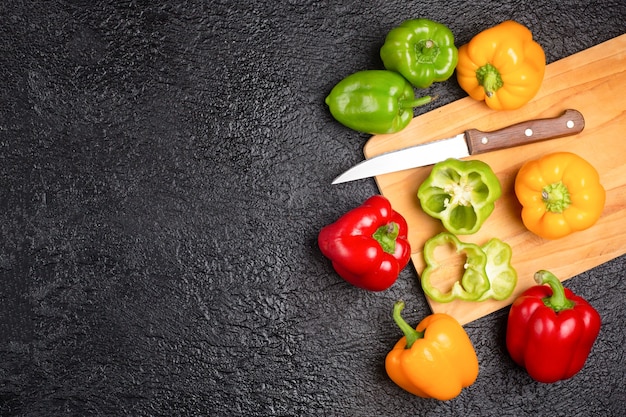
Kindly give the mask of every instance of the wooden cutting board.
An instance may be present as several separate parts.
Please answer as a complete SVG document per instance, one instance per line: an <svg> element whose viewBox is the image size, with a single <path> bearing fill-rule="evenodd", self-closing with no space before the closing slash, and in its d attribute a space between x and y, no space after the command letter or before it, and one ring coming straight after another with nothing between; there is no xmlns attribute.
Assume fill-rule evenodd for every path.
<svg viewBox="0 0 626 417"><path fill-rule="evenodd" d="M366 158L397 149L455 135L469 128L489 131L529 119L555 117L568 108L578 109L585 118L586 128L578 135L471 157L488 163L500 179L504 195L496 202L496 208L478 233L459 237L464 241L482 244L495 237L507 242L513 249L512 263L518 274L518 282L512 297L503 301L437 303L427 298L433 312L446 312L465 324L506 306L525 289L534 285L533 273L545 268L564 280L626 253L626 34L548 65L542 87L534 99L520 109L512 111L493 111L484 104L467 97L417 117L400 133L371 136L364 148ZM557 151L571 151L585 158L598 170L608 196L601 219L591 228L554 241L545 240L527 231L521 222L520 213L521 208L514 194L514 179L523 162ZM419 275L425 267L422 250L426 240L444 230L440 223L427 215L421 209L416 194L420 184L430 174L431 166L377 176L376 181L380 191L408 221L413 265ZM460 277L451 275L449 282L437 285L449 285Z"/></svg>

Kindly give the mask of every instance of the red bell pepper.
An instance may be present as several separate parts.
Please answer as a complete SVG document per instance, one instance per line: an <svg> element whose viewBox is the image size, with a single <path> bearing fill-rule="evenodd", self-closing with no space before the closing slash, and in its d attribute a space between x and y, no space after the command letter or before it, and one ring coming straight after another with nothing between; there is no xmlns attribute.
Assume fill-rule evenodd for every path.
<svg viewBox="0 0 626 417"><path fill-rule="evenodd" d="M323 255L330 259L335 270L344 280L358 287L372 291L381 291L390 287L396 280L401 270L407 265L411 254L410 245L407 239L408 227L406 220L397 212L393 210L388 199L380 195L375 195L367 200L360 206L346 213L335 222L322 228L318 237L318 243Z"/></svg>
<svg viewBox="0 0 626 417"><path fill-rule="evenodd" d="M542 383L551 383L572 377L582 369L600 330L601 320L599 313L586 301L563 287L562 283L550 272L542 270L537 272L534 277L537 284L549 284L533 286L520 295L513 303L509 312L506 335L506 343L509 353L514 361L525 369L532 378Z"/></svg>

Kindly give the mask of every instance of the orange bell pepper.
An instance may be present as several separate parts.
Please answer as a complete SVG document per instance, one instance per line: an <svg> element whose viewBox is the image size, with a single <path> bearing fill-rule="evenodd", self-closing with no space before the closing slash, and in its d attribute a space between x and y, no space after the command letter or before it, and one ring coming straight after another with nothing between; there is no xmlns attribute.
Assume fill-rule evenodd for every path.
<svg viewBox="0 0 626 417"><path fill-rule="evenodd" d="M405 305L403 301L399 301L394 304L393 318L405 335L396 344L386 357L385 364L386 371L391 380L405 390L415 395L426 398L434 398L440 400L449 400L459 395L462 389L473 384L478 375L478 360L473 346L466 332L456 319L446 314L438 313L428 316L419 323L415 330L402 318L401 313Z"/></svg>
<svg viewBox="0 0 626 417"><path fill-rule="evenodd" d="M537 93L543 81L546 64L545 54L543 49L533 38L531 31L524 26L514 21L506 21L500 24L481 32L471 39L469 43L460 47L458 51L457 78L460 86L473 98L480 101L484 100L489 107L495 110L510 110L519 108L531 100Z"/></svg>
<svg viewBox="0 0 626 417"><path fill-rule="evenodd" d="M522 206L521 217L526 228L537 235L546 239L556 239L590 227L597 222L604 208L606 197L606 192L600 182L597 170L588 162L578 155L568 152L556 152L544 156L537 160L528 161L519 169L515 182L515 193Z"/></svg>

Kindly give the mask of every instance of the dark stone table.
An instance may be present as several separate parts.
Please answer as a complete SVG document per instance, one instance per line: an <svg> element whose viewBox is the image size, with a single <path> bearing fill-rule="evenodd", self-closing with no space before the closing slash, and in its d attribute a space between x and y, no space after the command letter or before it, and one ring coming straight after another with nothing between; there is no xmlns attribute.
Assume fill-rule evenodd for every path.
<svg viewBox="0 0 626 417"><path fill-rule="evenodd" d="M476 348L481 368L477 382L448 403L422 399L403 392L385 376L383 358L400 336L389 315L395 299L407 301L406 319L415 324L429 312L415 269L407 267L391 290L372 294L343 283L316 245L318 230L378 191L372 179L332 187L333 177L361 159L367 135L350 131L332 119L323 100L334 84L351 72L382 67L378 51L387 32L406 18L427 17L451 27L460 46L483 29L511 18L530 27L551 63L626 32L626 4L621 0L593 1L281 1L31 1L5 0L0 5L0 297L0 414L4 416L454 416L626 416L625 316L626 260L624 256L572 278L566 285L592 302L604 319L602 330L584 369L572 379L549 385L536 383L510 361L504 343L506 308L465 326ZM418 115L466 96L454 79L428 89L440 99L416 111Z"/></svg>

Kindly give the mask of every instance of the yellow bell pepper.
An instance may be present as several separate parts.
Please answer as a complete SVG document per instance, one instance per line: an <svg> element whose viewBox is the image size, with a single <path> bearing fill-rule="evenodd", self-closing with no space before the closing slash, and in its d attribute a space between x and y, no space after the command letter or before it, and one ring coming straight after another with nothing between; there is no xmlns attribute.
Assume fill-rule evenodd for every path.
<svg viewBox="0 0 626 417"><path fill-rule="evenodd" d="M415 330L401 317L401 312L405 305L403 301L397 301L394 306L393 316L396 323L401 329L405 335L396 344L386 357L385 364L386 371L391 380L405 390L415 395L426 398L434 398L440 400L448 400L458 396L463 388L472 385L477 378L479 369L477 357L473 346L466 332L456 319L446 314L440 313L429 315L419 323Z"/></svg>
<svg viewBox="0 0 626 417"><path fill-rule="evenodd" d="M519 108L531 100L537 93L543 81L546 64L544 49L534 40L530 30L517 22L509 20L481 32L471 39L469 43L460 47L458 53L457 78L460 86L474 99L480 101L484 100L489 107L495 110L511 110Z"/></svg>
<svg viewBox="0 0 626 417"><path fill-rule="evenodd" d="M522 220L527 229L539 236L548 239L556 239L590 227L599 219L604 208L606 193L600 182L597 170L587 161L575 154L568 152L556 152L544 156L537 160L528 161L519 169L515 182L515 193L522 206Z"/></svg>

